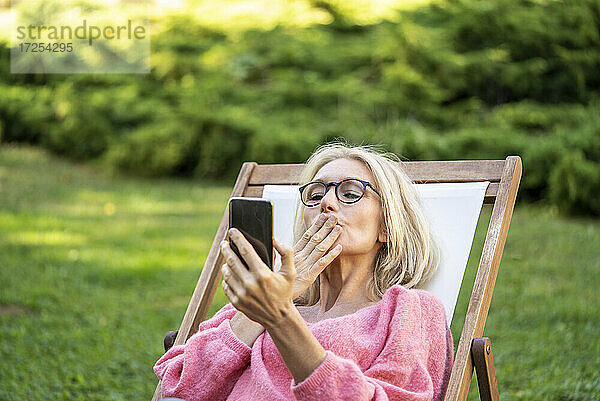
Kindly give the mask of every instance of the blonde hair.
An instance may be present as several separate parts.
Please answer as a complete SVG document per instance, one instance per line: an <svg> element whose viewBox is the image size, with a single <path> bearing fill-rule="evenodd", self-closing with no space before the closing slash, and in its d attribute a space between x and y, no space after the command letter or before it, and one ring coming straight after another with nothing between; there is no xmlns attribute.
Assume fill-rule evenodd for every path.
<svg viewBox="0 0 600 401"><path fill-rule="evenodd" d="M310 182L324 165L336 159L349 159L363 162L374 178L373 184L381 195L382 218L387 234L387 242L382 245L377 255L373 273L367 285L370 300L375 301L381 299L386 290L394 285L399 284L407 288L411 288L427 280L436 269L439 259L439 251L431 236L429 226L421 206L420 199L410 179L401 167L402 163L396 155L378 151L376 146L354 146L339 142L321 145L309 158L300 177L300 183ZM318 278L295 302L301 305L314 305L320 300L320 282ZM299 240L307 228L304 222L304 205L299 202L294 228L294 244Z"/></svg>

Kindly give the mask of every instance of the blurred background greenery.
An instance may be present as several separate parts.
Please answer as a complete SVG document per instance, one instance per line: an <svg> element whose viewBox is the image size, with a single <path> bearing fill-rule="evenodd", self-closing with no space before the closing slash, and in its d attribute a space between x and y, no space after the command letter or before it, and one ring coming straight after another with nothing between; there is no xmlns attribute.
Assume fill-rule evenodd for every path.
<svg viewBox="0 0 600 401"><path fill-rule="evenodd" d="M340 136L355 142L382 143L391 151L412 160L498 158L517 153L523 158L525 172L519 197L527 201L547 201L566 214L600 215L600 0L469 0L388 2L319 0L206 2L182 1L173 3L159 2L153 14L151 73L147 75L10 75L8 42L0 43L0 137L2 142L22 142L37 145L70 159L95 161L112 170L146 176L190 176L232 179L244 159L262 162L302 162L318 144Z"/></svg>
<svg viewBox="0 0 600 401"><path fill-rule="evenodd" d="M407 1L327 0L154 1L150 75L10 75L8 38L0 37L0 361L0 400L118 400L149 399L156 383L150 367L161 354L163 333L179 326L242 161L301 162L320 144L340 136L356 143L379 143L406 159L488 159L517 154L523 158L523 178L486 329L493 342L502 400L600 400L600 296L600 223L600 0L419 0ZM457 342L471 287L462 288L452 332ZM477 230L473 253L479 252L487 228L483 219ZM479 258L471 256L465 280L472 279ZM227 301L219 290L211 314ZM0 23L9 4L0 0ZM476 383L468 399L477 399Z"/></svg>

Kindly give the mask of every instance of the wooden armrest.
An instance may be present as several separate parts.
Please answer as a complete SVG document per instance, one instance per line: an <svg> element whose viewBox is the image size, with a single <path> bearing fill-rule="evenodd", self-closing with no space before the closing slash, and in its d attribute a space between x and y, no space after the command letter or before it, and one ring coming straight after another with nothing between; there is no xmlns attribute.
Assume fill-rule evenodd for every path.
<svg viewBox="0 0 600 401"><path fill-rule="evenodd" d="M490 339L486 337L482 338L474 338L471 347L472 357L477 376L480 396L481 401L499 401L499 394L494 365Z"/></svg>

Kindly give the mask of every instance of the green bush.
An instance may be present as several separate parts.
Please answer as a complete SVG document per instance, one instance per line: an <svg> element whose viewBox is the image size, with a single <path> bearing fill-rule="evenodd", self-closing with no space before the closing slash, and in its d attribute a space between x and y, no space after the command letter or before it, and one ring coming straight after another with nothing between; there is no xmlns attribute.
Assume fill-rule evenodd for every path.
<svg viewBox="0 0 600 401"><path fill-rule="evenodd" d="M259 131L252 137L252 141L248 145L248 160L252 160L261 163L296 163L304 158L314 150L314 145L319 142L318 133L308 131L301 128L287 127L283 124L274 124L267 129Z"/></svg>
<svg viewBox="0 0 600 401"><path fill-rule="evenodd" d="M247 146L253 135L251 128L243 124L238 124L234 121L230 120L212 118L202 122L201 129L201 145L199 149L199 159L195 171L196 174L203 177L228 177L231 179L239 170L241 163L245 158Z"/></svg>
<svg viewBox="0 0 600 401"><path fill-rule="evenodd" d="M519 191L521 199L532 200L547 199L549 195L549 179L551 174L558 164L565 150L562 141L554 137L546 137L534 138L532 139L529 147L522 153L523 165L523 175L521 187Z"/></svg>
<svg viewBox="0 0 600 401"><path fill-rule="evenodd" d="M105 158L109 165L118 168L119 170L144 176L151 176L172 175L178 173L189 173L191 168L195 163L196 153L199 146L198 139L198 133L192 126L186 126L175 118L171 120L166 120L140 127L135 130L115 144L111 148L107 153Z"/></svg>
<svg viewBox="0 0 600 401"><path fill-rule="evenodd" d="M2 133L0 137L0 142L11 142L16 141L34 144L39 143L53 117L52 110L50 106L51 92L49 89L43 87L9 86L0 83L0 130Z"/></svg>
<svg viewBox="0 0 600 401"><path fill-rule="evenodd" d="M450 158L456 159L458 158L473 159L477 158L502 159L509 155L519 154L526 150L530 141L525 133L509 127L499 127L491 125L486 126L470 127L463 128L459 130L451 132L446 136L448 143L447 147L451 153Z"/></svg>
<svg viewBox="0 0 600 401"><path fill-rule="evenodd" d="M444 70L453 69L455 74L440 74L447 82L457 80L460 86L450 83L449 87L456 97L477 97L492 105L517 101L525 98L545 102L585 102L591 100L600 88L600 78L597 73L600 67L598 26L600 22L599 0L588 0L573 2L538 2L527 0L512 0L480 1L458 0L443 4L433 3L412 13L412 19L438 33L440 42L451 48L449 58L447 52L438 50L440 44L433 44L433 51L426 52L417 42L415 48L426 61L421 63L435 76L436 68Z"/></svg>
<svg viewBox="0 0 600 401"><path fill-rule="evenodd" d="M321 143L341 136L354 143L379 143L403 157L413 159L454 159L503 158L510 153L523 156L524 170L521 193L526 200L549 199L558 205L559 194L570 194L555 172L582 158L582 172L568 176L571 184L585 189L584 177L593 183L588 164L598 163L596 141L600 93L600 0L565 1L500 0L432 2L409 10L398 11L397 18L361 25L347 9L332 1L324 0L313 6L332 15L332 22L300 28L281 24L270 30L250 29L244 32L222 32L203 26L188 16L172 16L158 22L152 41L151 73L146 75L11 75L4 64L0 70L0 88L0 140L37 143L57 153L82 160L100 158L116 170L148 176L185 175L231 179L245 159L263 162L301 162ZM561 211L596 213L594 204L580 193L562 199ZM8 45L0 43L0 55L9 55Z"/></svg>
<svg viewBox="0 0 600 401"><path fill-rule="evenodd" d="M577 115L578 122L574 123L573 118L557 125L548 135L531 138L529 147L523 156L526 170L523 180L523 192L528 199L548 198L552 203L558 206L560 211L569 214L580 214L599 215L598 202L592 194L600 192L600 188L597 174L600 170L600 118L597 105L593 104ZM578 162L582 166L575 166Z"/></svg>
<svg viewBox="0 0 600 401"><path fill-rule="evenodd" d="M40 140L41 144L58 154L81 160L92 159L101 155L106 151L108 144L108 138L114 131L114 126L108 121L106 113L102 113L90 92L79 91L67 84L55 89L52 104L56 121L50 125L46 133Z"/></svg>
<svg viewBox="0 0 600 401"><path fill-rule="evenodd" d="M600 199L597 197L600 192L600 162L586 159L581 150L576 150L569 153L563 154L560 161L553 170L550 177L550 198L553 203L558 206L560 211L567 214L600 216Z"/></svg>
<svg viewBox="0 0 600 401"><path fill-rule="evenodd" d="M567 129L561 129L557 134L561 139L563 146L560 159L549 178L550 200L557 205L560 211L567 214L588 215L600 216L600 200L597 196L600 192L600 114L597 113L599 108L595 107L595 112L590 114L585 122L577 130Z"/></svg>
<svg viewBox="0 0 600 401"><path fill-rule="evenodd" d="M492 118L494 124L510 126L528 133L530 138L535 138L539 136L546 136L559 126L575 128L585 123L587 119L591 117L594 112L591 107L587 107L582 104L571 104L567 103L557 104L545 104L528 100L524 100L519 102L505 104L499 107L494 108Z"/></svg>

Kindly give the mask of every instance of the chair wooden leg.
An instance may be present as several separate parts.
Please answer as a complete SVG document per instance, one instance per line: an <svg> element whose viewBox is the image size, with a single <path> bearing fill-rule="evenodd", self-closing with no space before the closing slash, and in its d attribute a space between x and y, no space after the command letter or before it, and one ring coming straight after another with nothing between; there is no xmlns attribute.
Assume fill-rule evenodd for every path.
<svg viewBox="0 0 600 401"><path fill-rule="evenodd" d="M472 343L471 350L474 367L477 375L480 397L481 401L499 401L499 394L494 365L490 339L486 337L482 338L475 338Z"/></svg>

